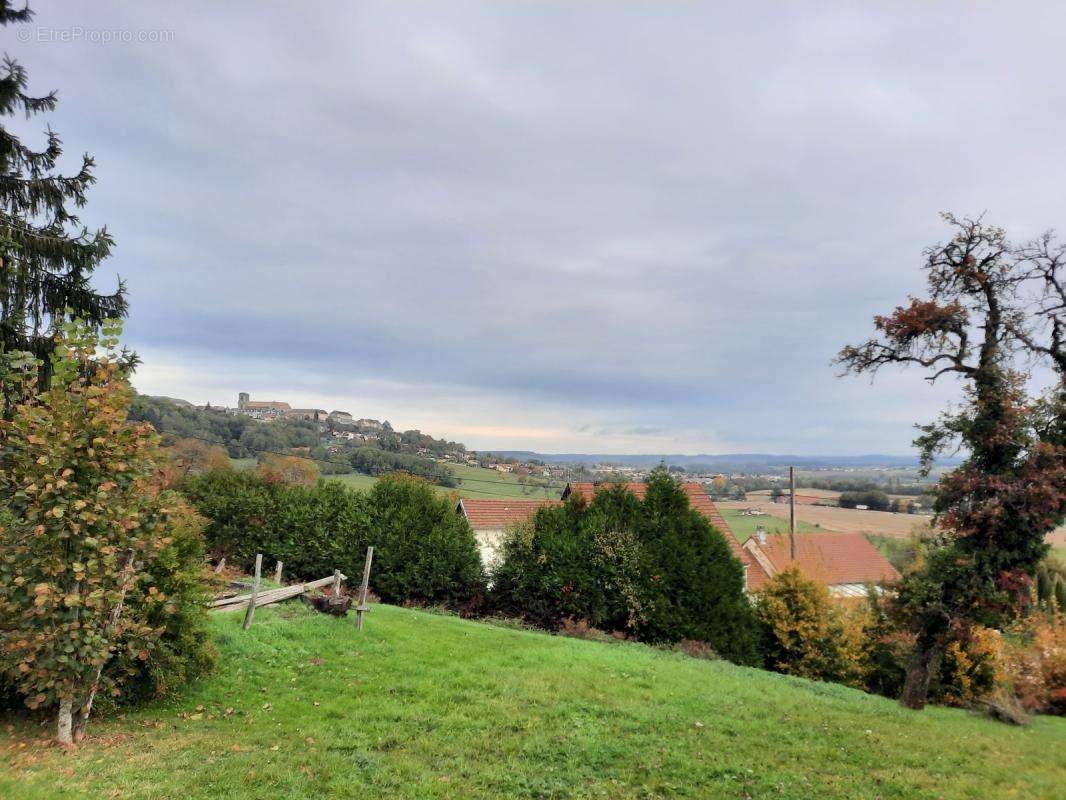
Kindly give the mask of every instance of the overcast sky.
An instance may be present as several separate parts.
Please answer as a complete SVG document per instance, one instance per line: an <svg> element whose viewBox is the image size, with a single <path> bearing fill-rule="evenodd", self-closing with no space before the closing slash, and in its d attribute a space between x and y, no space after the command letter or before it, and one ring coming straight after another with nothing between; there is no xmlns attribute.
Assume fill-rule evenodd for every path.
<svg viewBox="0 0 1066 800"><path fill-rule="evenodd" d="M118 246L97 284L127 278L132 305L126 338L145 360L134 381L140 391L235 406L237 392L384 419L482 448L599 452L909 453L913 422L928 421L958 390L951 384L929 388L918 373L838 380L830 361L840 346L866 337L873 317L922 289L921 250L947 236L937 212L986 213L1020 239L1066 223L1066 3L1034 3L733 4L719 3L122 3L38 3L34 24L4 30L4 49L28 67L33 91L59 90L60 108L46 119L66 142L71 169L82 150L96 155L98 180L82 219L111 228ZM36 142L47 121L38 117L21 127Z"/></svg>

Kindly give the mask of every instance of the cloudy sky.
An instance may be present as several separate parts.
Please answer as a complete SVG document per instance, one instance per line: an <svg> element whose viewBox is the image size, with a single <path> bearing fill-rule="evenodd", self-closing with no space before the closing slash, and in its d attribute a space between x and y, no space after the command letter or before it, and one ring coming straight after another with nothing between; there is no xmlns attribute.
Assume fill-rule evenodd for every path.
<svg viewBox="0 0 1066 800"><path fill-rule="evenodd" d="M1066 223L1066 6L1060 3L748 3L446 3L96 3L39 3L34 24L4 31L4 49L27 65L34 91L59 90L60 108L46 120L62 135L72 159L89 150L100 165L85 222L110 226L119 247L97 283L127 278L133 306L126 337L145 359L135 381L138 390L233 406L238 392L376 417L485 448L597 452L908 453L913 423L930 419L958 390L950 384L929 388L917 373L840 380L829 362L839 347L868 335L871 317L921 290L920 251L947 235L937 212L984 213L1019 239ZM19 123L32 140L47 122Z"/></svg>

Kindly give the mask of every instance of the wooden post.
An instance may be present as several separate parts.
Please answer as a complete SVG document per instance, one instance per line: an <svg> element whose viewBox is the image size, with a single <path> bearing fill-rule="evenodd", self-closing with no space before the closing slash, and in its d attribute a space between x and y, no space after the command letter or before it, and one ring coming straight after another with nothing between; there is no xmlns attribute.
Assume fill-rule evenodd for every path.
<svg viewBox="0 0 1066 800"><path fill-rule="evenodd" d="M367 550L363 577L359 592L356 618L356 624L357 630L362 630L364 622L363 618L364 612L368 610L366 607L366 599L368 591L368 586L374 549L371 545Z"/></svg>
<svg viewBox="0 0 1066 800"><path fill-rule="evenodd" d="M253 620L256 599L260 586L261 581L262 553L256 555L255 568L255 577L243 626L243 630L248 630Z"/></svg>
<svg viewBox="0 0 1066 800"><path fill-rule="evenodd" d="M790 495L790 551L791 559L794 563L796 559L796 543L795 538L796 528L795 505L796 500L795 495L795 478L794 467L790 466L789 471Z"/></svg>
<svg viewBox="0 0 1066 800"><path fill-rule="evenodd" d="M283 562L278 561L276 565L275 574L274 579L275 583L281 583L282 578Z"/></svg>
<svg viewBox="0 0 1066 800"><path fill-rule="evenodd" d="M224 556L219 562L216 567L214 571L217 574L221 573L225 566L226 560Z"/></svg>

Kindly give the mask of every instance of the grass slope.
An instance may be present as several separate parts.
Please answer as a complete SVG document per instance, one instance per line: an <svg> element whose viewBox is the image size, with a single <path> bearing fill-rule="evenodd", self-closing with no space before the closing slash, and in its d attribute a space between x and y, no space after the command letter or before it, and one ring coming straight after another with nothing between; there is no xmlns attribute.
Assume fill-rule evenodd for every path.
<svg viewBox="0 0 1066 800"><path fill-rule="evenodd" d="M252 631L242 634L236 612L214 617L215 638L222 653L220 672L172 703L138 710L122 719L95 722L92 740L70 755L31 741L38 726L16 721L1 746L0 798L133 798L171 799L354 797L385 798L596 797L921 798L1060 797L1066 769L1066 719L1039 718L1030 729L1011 728L953 709L910 712L889 701L834 685L814 683L632 645L579 641L384 606L375 607L363 634L355 631L351 620L336 620L293 605L258 611Z"/></svg>
<svg viewBox="0 0 1066 800"><path fill-rule="evenodd" d="M434 486L435 492L448 496L455 495L468 498L491 499L523 498L538 499L548 497L557 500L566 484L555 482L546 494L544 487L522 486L514 475L484 468L447 463L447 466L453 470L460 483L458 487ZM329 480L338 480L354 488L364 490L373 486L377 482L377 477L356 473L325 476Z"/></svg>

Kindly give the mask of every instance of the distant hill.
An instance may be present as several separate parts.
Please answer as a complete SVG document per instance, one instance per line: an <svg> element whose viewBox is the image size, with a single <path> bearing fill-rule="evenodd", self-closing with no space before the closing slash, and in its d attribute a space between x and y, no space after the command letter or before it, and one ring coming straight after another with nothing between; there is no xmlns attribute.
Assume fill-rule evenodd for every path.
<svg viewBox="0 0 1066 800"><path fill-rule="evenodd" d="M194 404L188 401L183 399L164 396L148 396L155 400L165 401L183 407L194 407Z"/></svg>
<svg viewBox="0 0 1066 800"><path fill-rule="evenodd" d="M527 461L537 459L550 464L612 464L634 467L653 467L663 461L670 465L685 467L704 465L725 471L745 471L776 470L793 466L803 469L864 468L914 468L918 466L917 456L899 456L880 454L873 454L849 456L810 456L749 453L731 454L701 454L693 455L671 454L546 454L529 451L519 451L495 450L490 452L495 455ZM945 466L951 466L959 463L960 459L943 459L936 463Z"/></svg>

